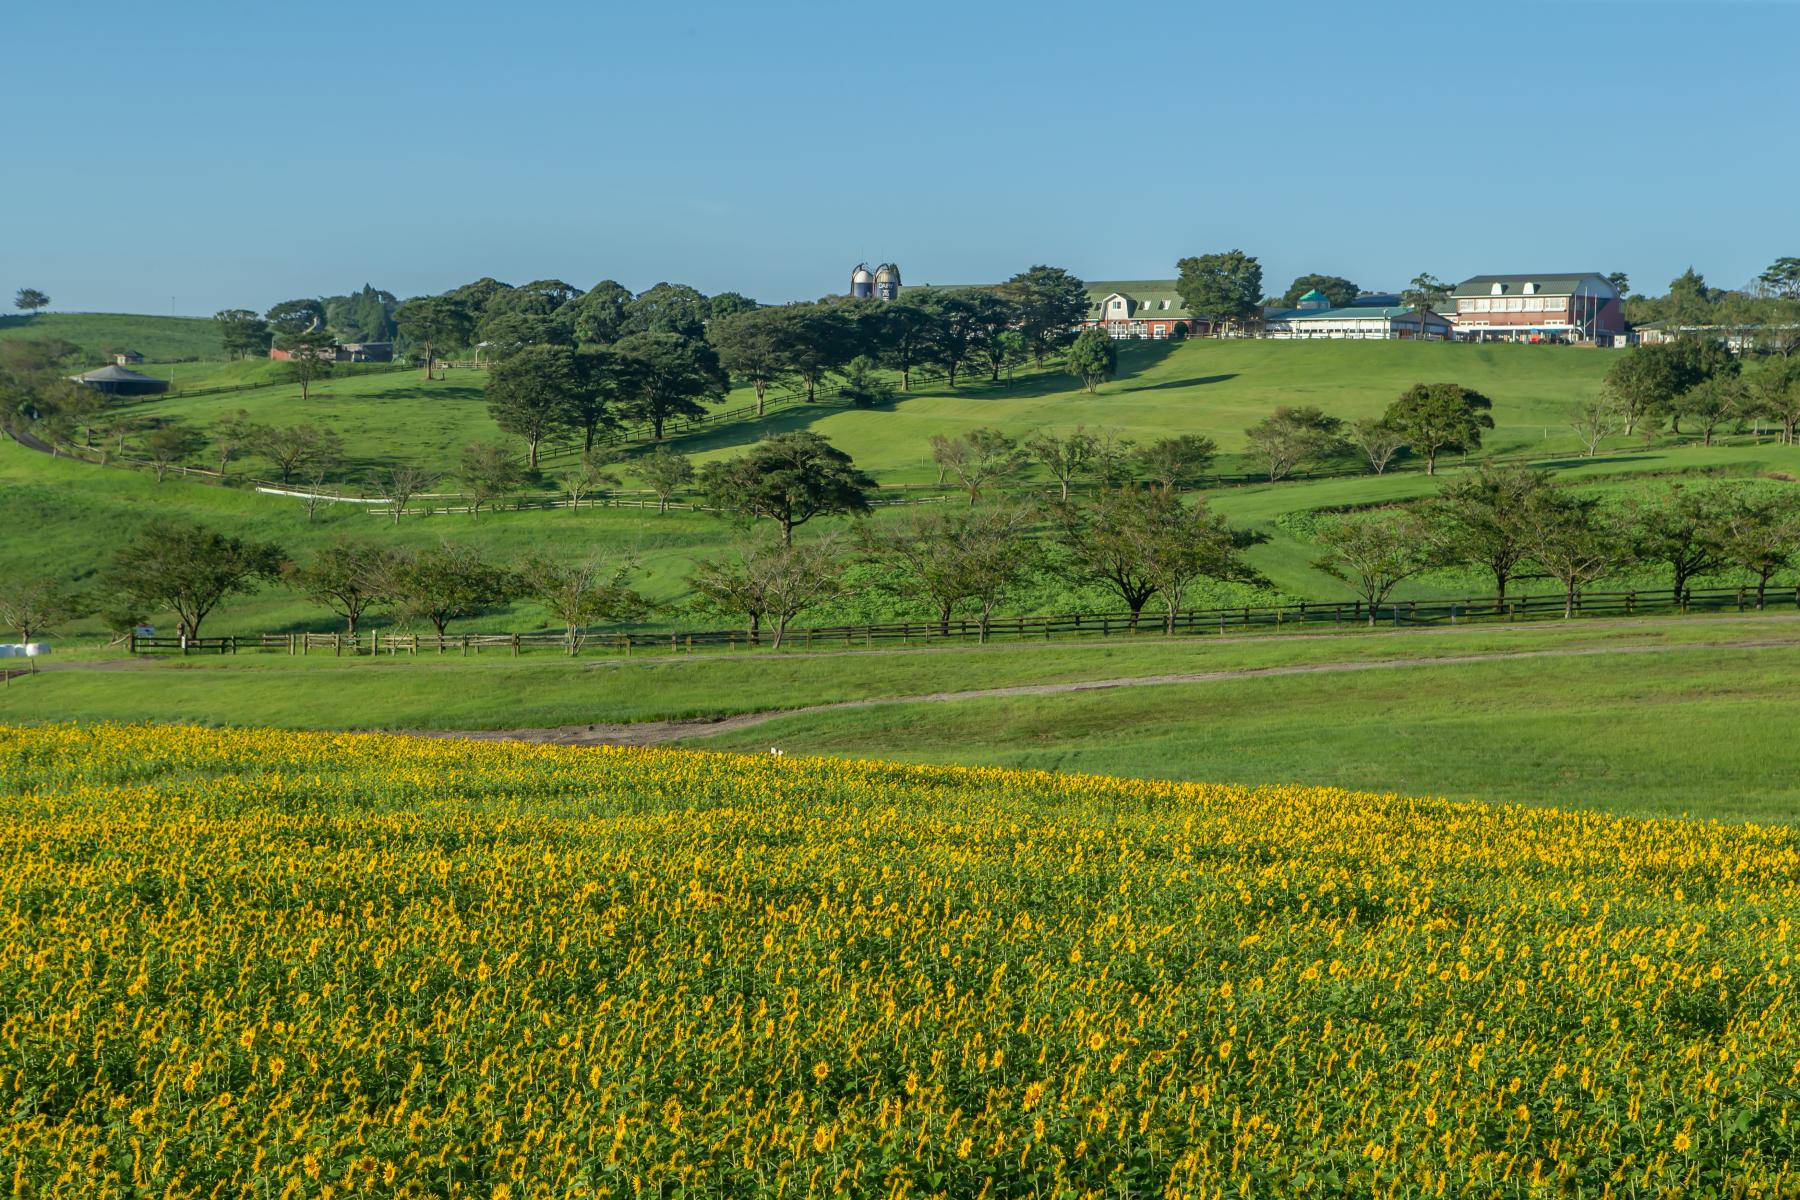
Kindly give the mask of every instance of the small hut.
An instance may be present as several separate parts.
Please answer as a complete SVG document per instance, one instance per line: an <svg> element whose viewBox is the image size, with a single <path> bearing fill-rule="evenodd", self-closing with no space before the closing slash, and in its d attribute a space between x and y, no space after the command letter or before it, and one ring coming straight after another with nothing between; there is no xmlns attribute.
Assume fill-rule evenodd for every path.
<svg viewBox="0 0 1800 1200"><path fill-rule="evenodd" d="M114 364L71 377L71 379L110 396L142 396L164 393L169 387L168 381L139 373Z"/></svg>
<svg viewBox="0 0 1800 1200"><path fill-rule="evenodd" d="M120 366L128 366L145 362L145 356L140 352L130 349L126 349L116 352L113 357L116 364Z"/></svg>

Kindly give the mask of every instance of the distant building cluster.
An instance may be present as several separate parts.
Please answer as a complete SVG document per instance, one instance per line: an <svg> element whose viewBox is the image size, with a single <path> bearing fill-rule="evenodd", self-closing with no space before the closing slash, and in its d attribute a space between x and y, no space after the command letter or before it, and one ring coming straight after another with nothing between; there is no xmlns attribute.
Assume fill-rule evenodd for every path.
<svg viewBox="0 0 1800 1200"><path fill-rule="evenodd" d="M1392 293L1367 293L1342 306L1313 289L1290 307L1268 307L1246 335L1279 339L1346 339L1621 344L1626 336L1622 296L1603 274L1588 272L1532 275L1478 275L1456 285L1446 302L1421 313ZM1156 340L1213 333L1213 323L1207 315L1189 312L1171 280L1088 283L1090 307L1082 327L1102 329L1114 338Z"/></svg>
<svg viewBox="0 0 1800 1200"><path fill-rule="evenodd" d="M902 286L900 271L895 263L882 263L871 271L866 263L859 263L852 271L849 294L853 298L889 301L897 299Z"/></svg>
<svg viewBox="0 0 1800 1200"><path fill-rule="evenodd" d="M317 352L318 357L341 363L388 363L394 360L394 350L392 342L357 342L353 343L339 343L328 349L323 349ZM294 356L294 352L280 347L272 347L269 352L269 358L279 361L290 361Z"/></svg>

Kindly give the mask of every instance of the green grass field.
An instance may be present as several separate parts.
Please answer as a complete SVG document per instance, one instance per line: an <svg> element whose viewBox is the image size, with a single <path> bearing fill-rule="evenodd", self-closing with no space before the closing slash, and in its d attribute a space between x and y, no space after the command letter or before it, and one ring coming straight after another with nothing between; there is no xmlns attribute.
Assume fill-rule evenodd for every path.
<svg viewBox="0 0 1800 1200"><path fill-rule="evenodd" d="M57 338L76 345L99 366L107 352L116 348L136 350L155 363L177 359L218 359L224 356L217 324L209 317L180 317L133 314L52 312L29 315L20 314L0 316L0 338Z"/></svg>
<svg viewBox="0 0 1800 1200"><path fill-rule="evenodd" d="M1661 814L1783 820L1800 817L1800 745L1789 733L1792 679L1800 664L1800 617L1751 616L1484 627L1391 633L1089 642L842 653L559 658L291 658L278 654L145 662L124 668L64 669L12 680L0 693L0 721L160 720L305 729L493 729L723 717L861 700L882 704L784 716L717 736L693 728L684 744L716 748L1032 768L1227 782L1286 782ZM893 703L929 694L1197 674L1211 679L1086 691Z"/></svg>

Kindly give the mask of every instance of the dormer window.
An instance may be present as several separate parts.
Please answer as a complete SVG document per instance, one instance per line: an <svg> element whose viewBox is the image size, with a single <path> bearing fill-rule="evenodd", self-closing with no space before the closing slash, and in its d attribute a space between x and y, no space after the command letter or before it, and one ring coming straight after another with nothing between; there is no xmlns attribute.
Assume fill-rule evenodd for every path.
<svg viewBox="0 0 1800 1200"><path fill-rule="evenodd" d="M1523 285L1522 292L1526 295L1533 295L1537 293L1537 285L1532 282L1527 282Z"/></svg>
<svg viewBox="0 0 1800 1200"><path fill-rule="evenodd" d="M1506 285L1502 283L1497 282L1491 285L1490 294L1496 296L1505 294L1506 289Z"/></svg>

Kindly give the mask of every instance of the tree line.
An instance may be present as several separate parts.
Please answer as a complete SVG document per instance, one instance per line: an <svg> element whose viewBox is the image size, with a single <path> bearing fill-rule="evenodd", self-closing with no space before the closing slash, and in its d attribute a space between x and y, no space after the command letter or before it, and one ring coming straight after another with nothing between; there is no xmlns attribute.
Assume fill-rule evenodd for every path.
<svg viewBox="0 0 1800 1200"><path fill-rule="evenodd" d="M813 432L782 433L699 469L659 449L660 462L704 491L714 511L739 529L728 552L695 561L684 611L741 621L753 645L769 634L778 647L797 616L831 602L867 593L928 612L942 632L960 612L972 616L984 641L994 612L1044 582L1115 596L1134 627L1154 600L1170 633L1198 587L1207 584L1267 585L1243 553L1263 535L1234 527L1199 498L1184 498L1180 481L1211 453L1203 439L1168 439L1139 449L1083 430L1016 443L995 430L975 430L941 442L938 461L967 491L969 504L912 509L885 523L868 522L874 483L847 455ZM1322 551L1314 565L1345 584L1374 615L1400 584L1428 570L1462 566L1491 574L1500 611L1514 582L1537 577L1559 583L1570 616L1582 591L1602 579L1650 567L1666 573L1678 604L1697 578L1732 569L1753 579L1759 609L1772 583L1800 566L1800 505L1792 491L1711 483L1671 485L1612 506L1555 484L1543 472L1484 464L1480 470L1444 481L1437 496L1420 504L1324 515L1312 532ZM352 634L372 609L431 624L441 638L450 624L522 599L537 602L564 628L573 653L589 625L642 619L656 608L631 585L638 566L630 553L563 562L536 555L507 565L450 542L419 550L342 537L304 562L294 563L277 544L238 538L200 526L156 523L118 549L95 592L80 596L52 579L18 580L0 590L0 618L30 636L78 616L92 613L122 632L157 612L172 612L189 639L223 601L278 580L341 617ZM1022 495L984 492L984 484L1032 456L1065 481L1089 471L1102 485L1090 494ZM848 517L854 525L803 541L795 533L816 520Z"/></svg>
<svg viewBox="0 0 1800 1200"><path fill-rule="evenodd" d="M1729 571L1753 582L1756 609L1763 609L1771 583L1800 567L1800 497L1790 488L1733 485L1718 481L1667 484L1612 503L1554 484L1548 475L1526 468L1484 464L1479 470L1445 482L1436 496L1422 503L1324 515L1314 532L1323 552L1313 565L1346 584L1368 609L1370 623L1398 585L1427 571L1446 568L1476 569L1493 579L1496 612L1504 610L1510 586L1523 579L1552 579L1562 590L1565 617L1572 616L1583 591L1604 580L1653 569L1667 577L1672 601L1683 606L1695 580Z"/></svg>

